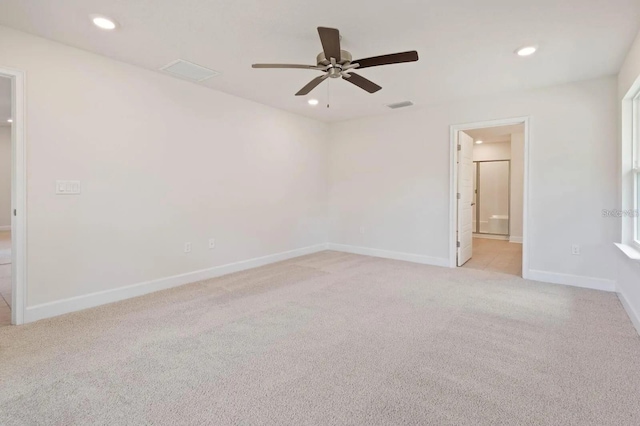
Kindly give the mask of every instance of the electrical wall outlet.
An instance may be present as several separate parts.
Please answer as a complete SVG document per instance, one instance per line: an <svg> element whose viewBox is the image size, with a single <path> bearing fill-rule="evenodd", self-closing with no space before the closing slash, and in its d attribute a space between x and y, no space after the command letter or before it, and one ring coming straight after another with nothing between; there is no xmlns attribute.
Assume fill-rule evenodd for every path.
<svg viewBox="0 0 640 426"><path fill-rule="evenodd" d="M580 246L577 244L573 244L572 247L572 255L579 255L581 254L580 250Z"/></svg>
<svg viewBox="0 0 640 426"><path fill-rule="evenodd" d="M215 247L215 239L211 238L210 237L208 244L209 249L214 249Z"/></svg>
<svg viewBox="0 0 640 426"><path fill-rule="evenodd" d="M81 185L80 181L56 180L56 195L77 195L81 194Z"/></svg>
<svg viewBox="0 0 640 426"><path fill-rule="evenodd" d="M184 244L184 252L186 253L190 253L192 248L190 242L188 242Z"/></svg>

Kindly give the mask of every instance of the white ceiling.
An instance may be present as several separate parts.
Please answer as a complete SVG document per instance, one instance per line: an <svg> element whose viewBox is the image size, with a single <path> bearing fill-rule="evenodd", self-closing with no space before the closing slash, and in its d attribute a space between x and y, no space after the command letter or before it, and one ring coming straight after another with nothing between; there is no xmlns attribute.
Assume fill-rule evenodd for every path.
<svg viewBox="0 0 640 426"><path fill-rule="evenodd" d="M219 76L200 84L324 121L332 121L374 114L391 113L384 104L406 100L413 100L418 106L513 90L538 87L616 74L637 31L640 21L640 1L636 0L393 0L334 0L312 1L290 0L3 0L0 4L0 24L15 28L154 70L178 58L185 59L222 72ZM257 70L250 67L253 62L274 62L312 64L321 48L316 31L317 26L339 27L343 36L343 47L357 58L416 49L421 57L419 62L361 70L362 75L383 86L383 90L371 95L344 81L330 81L331 109L326 108L327 82L308 95L321 100L320 106L308 107L306 100L292 95L318 74L308 70ZM96 13L112 16L122 25L115 33L101 31L92 26L87 16ZM534 57L520 58L512 53L516 48L534 43L541 47Z"/></svg>
<svg viewBox="0 0 640 426"><path fill-rule="evenodd" d="M7 119L11 118L11 79L4 77L0 77L0 126L8 126Z"/></svg>
<svg viewBox="0 0 640 426"><path fill-rule="evenodd" d="M524 124L520 124L516 125L512 125L493 127L470 130L464 131L476 141L481 140L485 143L491 143L510 142L512 134L524 132Z"/></svg>

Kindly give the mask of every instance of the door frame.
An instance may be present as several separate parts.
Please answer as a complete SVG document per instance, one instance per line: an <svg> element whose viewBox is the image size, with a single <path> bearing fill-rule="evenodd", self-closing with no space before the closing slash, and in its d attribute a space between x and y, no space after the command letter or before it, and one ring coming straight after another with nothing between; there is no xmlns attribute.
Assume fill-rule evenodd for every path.
<svg viewBox="0 0 640 426"><path fill-rule="evenodd" d="M12 291L11 324L20 325L24 323L24 316L26 304L27 274L27 247L26 243L27 227L27 209L26 184L27 180L26 151L26 118L25 109L26 105L25 72L15 69L0 67L0 76L9 78L12 82L12 160L11 183L11 194L12 210L11 214L12 246Z"/></svg>
<svg viewBox="0 0 640 426"><path fill-rule="evenodd" d="M522 277L526 279L529 277L529 240L528 236L529 224L529 198L530 190L529 186L530 164L531 116L518 117L450 125L450 214L449 226L450 230L449 251L449 266L456 269L457 265L456 257L457 255L456 238L457 228L457 204L458 178L457 156L458 134L461 131L483 128L496 127L510 125L524 124L524 177L523 200L523 242Z"/></svg>

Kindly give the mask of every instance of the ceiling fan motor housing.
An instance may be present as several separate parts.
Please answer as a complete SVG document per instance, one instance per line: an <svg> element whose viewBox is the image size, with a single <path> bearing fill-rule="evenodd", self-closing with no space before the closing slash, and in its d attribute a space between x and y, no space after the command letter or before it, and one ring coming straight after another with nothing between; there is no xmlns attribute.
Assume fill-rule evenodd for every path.
<svg viewBox="0 0 640 426"><path fill-rule="evenodd" d="M340 58L335 58L337 63L333 67L330 60L326 58L326 56L324 52L319 53L317 56L317 62L318 66L329 67L327 70L328 76L331 78L340 78L342 75L342 67L347 65L352 61L352 56L350 52L344 50L340 50Z"/></svg>
<svg viewBox="0 0 640 426"><path fill-rule="evenodd" d="M346 65L352 61L352 56L350 52L341 49L341 58L335 58L337 64L342 65ZM327 66L331 64L330 59L327 59L324 52L322 52L317 55L317 66Z"/></svg>

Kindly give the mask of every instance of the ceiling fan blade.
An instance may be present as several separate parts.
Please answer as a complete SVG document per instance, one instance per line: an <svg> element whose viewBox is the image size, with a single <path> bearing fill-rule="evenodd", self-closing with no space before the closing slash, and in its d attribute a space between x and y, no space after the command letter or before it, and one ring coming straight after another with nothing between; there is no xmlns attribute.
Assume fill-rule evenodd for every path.
<svg viewBox="0 0 640 426"><path fill-rule="evenodd" d="M374 93L382 89L382 87L363 77L357 74L353 73L349 73L350 78L343 77L344 80L349 82L361 88L370 93Z"/></svg>
<svg viewBox="0 0 640 426"><path fill-rule="evenodd" d="M303 96L308 94L309 93L317 86L328 77L328 74L326 74L315 78L296 93L296 96Z"/></svg>
<svg viewBox="0 0 640 426"><path fill-rule="evenodd" d="M277 69L275 68L282 69L280 68L293 69L312 69L323 70L314 65L308 65L288 64L253 64L251 68Z"/></svg>
<svg viewBox="0 0 640 426"><path fill-rule="evenodd" d="M341 58L340 33L338 29L322 27L318 27L317 29L320 37L326 59L335 58L339 62Z"/></svg>
<svg viewBox="0 0 640 426"><path fill-rule="evenodd" d="M359 65L358 69L366 68L376 66L393 64L417 61L419 60L417 51L410 51L406 52L384 55L356 60L352 61L352 63L358 63Z"/></svg>

